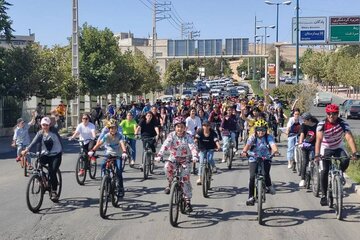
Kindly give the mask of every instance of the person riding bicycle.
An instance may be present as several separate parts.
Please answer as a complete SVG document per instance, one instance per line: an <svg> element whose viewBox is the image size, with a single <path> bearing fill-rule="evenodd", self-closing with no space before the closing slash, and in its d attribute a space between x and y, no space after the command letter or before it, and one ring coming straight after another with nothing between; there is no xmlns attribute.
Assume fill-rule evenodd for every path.
<svg viewBox="0 0 360 240"><path fill-rule="evenodd" d="M293 117L290 118L287 124L286 133L288 137L287 153L288 167L290 170L293 166L294 162L294 149L296 144L298 140L298 137L300 133L300 129L301 125L303 122L301 118L300 117L300 109L296 108L297 109L294 109Z"/></svg>
<svg viewBox="0 0 360 240"><path fill-rule="evenodd" d="M83 149L86 154L88 153L89 149L93 148L96 142L95 141L96 136L95 125L89 121L91 119L90 118L89 114L84 113L82 117L82 121L77 127L74 133L69 139L70 140L71 140L78 136L81 138L79 139L84 141ZM85 171L82 167L77 174L80 176L84 175ZM95 159L91 157L91 161L95 161Z"/></svg>
<svg viewBox="0 0 360 240"><path fill-rule="evenodd" d="M121 160L127 158L126 149L123 139L123 137L117 130L118 126L117 122L111 121L107 122L107 127L110 132L105 134L87 154L92 157L94 153L100 146L104 144L105 148L105 155L109 156L116 157L116 165L115 163L116 170L116 174L118 185L117 184L118 190L118 197L124 197L124 191L122 171L122 167ZM102 177L104 174L107 157L101 162L101 167ZM122 152L123 153L119 152L121 147Z"/></svg>
<svg viewBox="0 0 360 240"><path fill-rule="evenodd" d="M220 128L220 129L222 135L223 143L223 154L222 163L226 162L225 161L225 156L226 152L230 146L229 147L230 141L231 139L234 144L235 144L235 139L237 127L237 122L236 115L234 115L231 106L226 109L225 115L223 118ZM235 145L234 146L234 152L236 152Z"/></svg>
<svg viewBox="0 0 360 240"><path fill-rule="evenodd" d="M273 137L267 133L268 127L268 123L264 120L261 119L255 122L255 133L249 137L247 142L242 151L241 156L244 157L248 156L248 151L254 152L254 156L249 156L249 170L250 174L249 185L249 197L247 201L246 200L246 205L254 205L255 201L254 194L255 181L255 177L257 169L257 165L256 158L264 158L265 185L267 189L271 194L275 194L275 189L272 184L270 175L271 163L271 154L278 153L278 149Z"/></svg>
<svg viewBox="0 0 360 240"><path fill-rule="evenodd" d="M202 128L198 129L195 136L195 141L198 145L198 147L200 162L198 175L199 177L197 181L197 185L201 185L201 181L203 172L204 163L206 158L210 164L214 173L218 172L217 171L213 157L214 157L214 150L218 150L221 149L221 148L218 137L216 133L211 127L209 122L205 120L202 124Z"/></svg>
<svg viewBox="0 0 360 240"><path fill-rule="evenodd" d="M213 108L213 109L210 114L208 120L210 122L211 126L217 133L220 140L220 141L222 140L220 130L219 130L221 123L221 113L218 105L214 105Z"/></svg>
<svg viewBox="0 0 360 240"><path fill-rule="evenodd" d="M164 167L168 182L168 183L164 191L166 194L170 194L170 188L174 175L175 163L174 165L175 160L183 166L181 175L183 178L183 184L181 185L186 199L186 211L191 213L192 209L191 203L192 193L192 188L190 180L190 172L191 166L189 161L192 157L193 162L197 161L198 152L193 139L191 135L186 132L185 119L181 116L174 118L173 123L175 130L169 134L167 138L161 147L159 151L155 160L159 161L163 157L165 152L170 152L169 158Z"/></svg>
<svg viewBox="0 0 360 240"><path fill-rule="evenodd" d="M128 112L127 115L126 119L122 120L120 124L120 125L122 128L122 132L125 138L129 143L131 147L132 153L131 151L132 159L130 163L130 166L133 166L135 164L136 156L136 143L135 134L137 126L137 124L135 120L134 121L133 116L131 112Z"/></svg>
<svg viewBox="0 0 360 240"><path fill-rule="evenodd" d="M31 122L27 123L21 118L17 119L17 123L16 127L14 131L12 144L10 144L14 147L17 147L17 155L16 162L19 162L20 160L21 155L21 151L27 147L30 142L29 127L35 124L35 112L32 112L32 117ZM31 162L31 158L27 156L28 164L29 162L28 168L32 170ZM22 166L25 167L27 166Z"/></svg>
<svg viewBox="0 0 360 240"><path fill-rule="evenodd" d="M328 104L325 109L327 115L326 118L318 123L316 131L315 156L315 160L319 161L321 155L324 159L331 157L345 157L349 155L345 150L344 142L343 139L345 138L352 152L351 159L356 161L357 157L357 149L354 138L351 131L350 127L348 123L342 119L338 117L339 113L339 107L335 104ZM323 169L320 175L320 184L322 193L320 203L323 206L327 205L327 199L328 177L329 169L331 162L326 160L322 161ZM343 160L340 164L340 168L342 172L345 172L349 165L350 156L347 160ZM343 183L345 180L343 177Z"/></svg>
<svg viewBox="0 0 360 240"><path fill-rule="evenodd" d="M150 111L146 113L145 118L142 119L139 124L136 130L136 134L141 133L141 136L143 144L144 150L148 143L154 154L156 151L156 147L155 145L160 133L159 128L157 123L154 119L153 113Z"/></svg>
<svg viewBox="0 0 360 240"><path fill-rule="evenodd" d="M48 164L49 180L51 187L51 194L50 199L57 199L57 195L56 190L57 190L58 182L56 174L61 164L62 158L63 147L62 145L61 138L55 128L51 126L51 121L49 117L45 117L41 119L41 130L38 131L36 135L32 141L20 154L25 155L35 144L41 148L39 149L41 156L39 161L43 164Z"/></svg>
<svg viewBox="0 0 360 240"><path fill-rule="evenodd" d="M315 147L316 137L316 130L318 122L318 120L308 112L306 112L302 115L303 123L300 129L300 134L298 143L300 147L301 145L303 159L301 169L301 180L299 184L300 188L305 186L305 182L306 168L310 160L310 158L313 158L314 151Z"/></svg>
<svg viewBox="0 0 360 240"><path fill-rule="evenodd" d="M201 128L201 121L199 117L197 116L196 115L196 109L194 108L193 107L190 111L190 116L186 118L185 122L187 130L187 134L188 133L193 137L195 136L196 130Z"/></svg>

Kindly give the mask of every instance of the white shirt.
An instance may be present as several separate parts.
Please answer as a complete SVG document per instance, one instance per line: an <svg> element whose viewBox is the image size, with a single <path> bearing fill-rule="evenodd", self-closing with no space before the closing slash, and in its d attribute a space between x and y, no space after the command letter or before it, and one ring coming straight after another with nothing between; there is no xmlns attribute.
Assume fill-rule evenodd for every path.
<svg viewBox="0 0 360 240"><path fill-rule="evenodd" d="M187 132L193 136L194 136L196 131L195 128L200 129L201 127L201 121L199 117L197 116L196 115L194 119L189 116L189 117L186 118L186 122Z"/></svg>
<svg viewBox="0 0 360 240"><path fill-rule="evenodd" d="M79 133L79 139L81 140L85 140L84 143L85 144L87 144L91 141L89 140L94 140L95 130L96 129L94 124L89 122L86 127L83 123L81 123L77 126L76 131L77 132Z"/></svg>

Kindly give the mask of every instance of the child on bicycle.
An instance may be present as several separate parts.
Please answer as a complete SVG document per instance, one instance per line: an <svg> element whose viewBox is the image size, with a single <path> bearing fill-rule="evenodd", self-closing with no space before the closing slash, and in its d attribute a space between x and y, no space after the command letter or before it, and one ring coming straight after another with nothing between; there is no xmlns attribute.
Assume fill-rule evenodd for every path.
<svg viewBox="0 0 360 240"><path fill-rule="evenodd" d="M13 147L17 147L17 155L16 162L20 162L21 151L25 149L30 143L30 139L29 130L30 126L34 125L35 123L35 112L32 112L32 117L31 122L27 123L21 118L17 119L17 124L14 130L13 140L11 146ZM28 169L32 169L31 163L31 159L32 158L28 157L27 158L29 164Z"/></svg>
<svg viewBox="0 0 360 240"><path fill-rule="evenodd" d="M261 119L254 122L255 133L249 137L248 141L244 147L241 155L244 157L248 156L248 151L252 151L253 155L249 156L249 170L250 174L249 185L249 197L247 201L246 200L246 205L254 205L255 201L254 194L255 182L255 178L257 166L256 158L264 158L265 184L268 192L275 195L275 190L271 182L270 172L271 164L271 154L278 153L278 149L275 143L273 136L267 133L268 125L266 121Z"/></svg>
<svg viewBox="0 0 360 240"><path fill-rule="evenodd" d="M117 157L115 166L116 170L118 185L118 197L124 197L124 191L123 182L121 158L126 159L127 157L125 145L123 141L123 137L117 130L118 124L114 121L109 121L106 126L110 131L104 135L88 153L89 156L92 157L95 151L103 144L105 145L105 155L115 156ZM105 158L101 164L102 175L103 175L107 158ZM122 155L121 156L120 147L122 151Z"/></svg>
<svg viewBox="0 0 360 240"><path fill-rule="evenodd" d="M176 161L183 166L181 175L183 182L182 187L185 195L186 201L186 211L191 213L192 207L190 201L192 197L192 188L190 180L190 172L191 166L189 161L191 157L194 162L196 162L198 154L193 138L186 131L185 123L185 119L181 116L174 118L173 123L175 130L169 134L167 138L161 147L157 156L155 160L159 161L163 156L165 152L170 152L169 158L164 167L168 182L168 184L164 191L166 194L170 194L170 187L174 176L175 166L174 162Z"/></svg>

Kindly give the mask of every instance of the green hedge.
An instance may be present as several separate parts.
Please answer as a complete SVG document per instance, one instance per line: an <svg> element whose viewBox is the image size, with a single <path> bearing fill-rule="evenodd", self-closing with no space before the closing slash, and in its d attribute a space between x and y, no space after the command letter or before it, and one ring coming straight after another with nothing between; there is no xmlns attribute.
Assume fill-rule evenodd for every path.
<svg viewBox="0 0 360 240"><path fill-rule="evenodd" d="M356 161L355 162L351 161L349 167L346 172L349 177L356 183L359 184L360 182L360 159ZM356 144L358 151L360 151L360 135L355 135L357 136L354 136ZM347 149L350 154L351 152L347 143L346 144Z"/></svg>
<svg viewBox="0 0 360 240"><path fill-rule="evenodd" d="M252 80L248 81L252 88L254 96L255 95L257 95L261 97L264 97L264 93L260 86L260 81L256 80Z"/></svg>

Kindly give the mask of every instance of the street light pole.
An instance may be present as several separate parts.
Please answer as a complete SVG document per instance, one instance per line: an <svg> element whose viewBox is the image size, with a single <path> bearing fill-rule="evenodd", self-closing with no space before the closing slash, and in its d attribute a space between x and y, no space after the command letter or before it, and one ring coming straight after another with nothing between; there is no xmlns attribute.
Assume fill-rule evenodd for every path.
<svg viewBox="0 0 360 240"><path fill-rule="evenodd" d="M296 82L298 85L299 81L299 0L297 0L296 3Z"/></svg>
<svg viewBox="0 0 360 240"><path fill-rule="evenodd" d="M276 5L277 10L276 13L276 42L278 42L278 37L279 21L279 5L290 5L291 3L291 1L277 2L265 1L266 4L271 5Z"/></svg>

